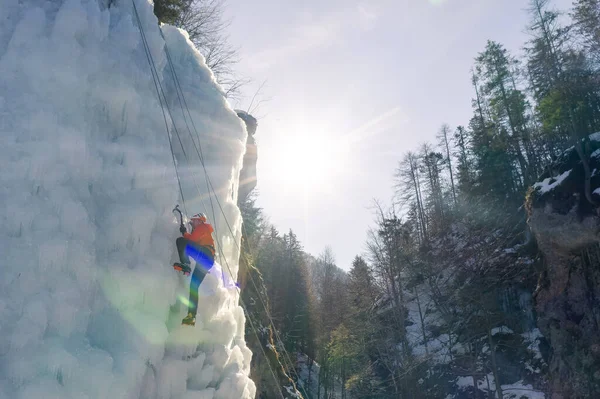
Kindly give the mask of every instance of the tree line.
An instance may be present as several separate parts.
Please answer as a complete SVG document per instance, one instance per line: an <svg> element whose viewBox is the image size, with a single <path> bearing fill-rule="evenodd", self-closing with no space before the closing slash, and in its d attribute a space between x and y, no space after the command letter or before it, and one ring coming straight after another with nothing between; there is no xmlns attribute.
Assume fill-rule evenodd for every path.
<svg viewBox="0 0 600 399"><path fill-rule="evenodd" d="M596 205L588 184L593 172L586 167L590 152L588 135L600 130L600 0L575 0L569 12L558 12L548 0L529 0L528 7L529 20L523 58L514 57L500 42L490 41L474 59L471 75L473 115L465 125L452 127L442 123L435 143L426 143L402 156L394 177L395 196L390 206L375 203L376 226L369 232L366 252L355 258L348 273L338 268L330 249L315 257L305 253L294 232L281 233L261 219L250 238L255 243L252 261L264 279L274 327L278 332L277 346L287 354L291 377L299 378L298 353L306 355L308 372L318 372L318 379L303 378L303 395L316 398L439 398L451 394L456 398L504 398L518 383L543 391L547 377L547 348L536 332L532 300L542 260L526 232L525 215L522 205L528 190L548 165L567 148L573 146L584 166L587 188L584 200ZM261 212L251 200L243 210L245 223L253 224ZM590 377L587 391L599 395L600 388Z"/></svg>

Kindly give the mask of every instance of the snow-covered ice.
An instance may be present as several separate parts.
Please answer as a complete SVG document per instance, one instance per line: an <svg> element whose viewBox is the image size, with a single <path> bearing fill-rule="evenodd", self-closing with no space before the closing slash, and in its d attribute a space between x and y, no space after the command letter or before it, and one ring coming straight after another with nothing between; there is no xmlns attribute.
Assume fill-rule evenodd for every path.
<svg viewBox="0 0 600 399"><path fill-rule="evenodd" d="M223 266L205 279L200 290L200 304L196 328L182 327L189 280L177 275L170 266L175 257L174 239L178 236L178 224L171 210L180 199L165 126L131 1L119 0L61 0L42 2L31 0L0 0L0 205L0 398L254 398L255 386L248 378L251 354L244 341L244 315L234 288L223 286L223 272L237 274L241 218L236 204L237 184L247 134L242 123L228 105L201 55L194 49L183 31L164 25L164 40L149 1L135 0L154 61L183 144L173 135L172 140L182 179L188 214L206 212L217 230L216 238L225 256L218 259ZM220 210L208 208L208 193L203 172L182 117L164 48L166 40L184 93L201 140L207 169L235 237L231 236Z"/></svg>

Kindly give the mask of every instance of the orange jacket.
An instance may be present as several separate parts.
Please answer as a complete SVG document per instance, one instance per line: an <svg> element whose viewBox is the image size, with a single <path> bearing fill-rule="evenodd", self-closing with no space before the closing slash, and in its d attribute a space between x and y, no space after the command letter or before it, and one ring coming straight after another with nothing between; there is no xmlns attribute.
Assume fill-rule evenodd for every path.
<svg viewBox="0 0 600 399"><path fill-rule="evenodd" d="M213 228L209 223L204 223L199 225L189 233L184 233L183 237L188 239L201 246L211 246L214 250L214 240L212 236Z"/></svg>

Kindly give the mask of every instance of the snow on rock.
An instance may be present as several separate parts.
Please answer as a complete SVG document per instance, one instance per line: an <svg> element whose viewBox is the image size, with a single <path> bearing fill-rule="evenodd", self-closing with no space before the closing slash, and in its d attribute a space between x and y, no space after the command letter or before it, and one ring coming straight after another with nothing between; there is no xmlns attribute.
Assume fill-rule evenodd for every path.
<svg viewBox="0 0 600 399"><path fill-rule="evenodd" d="M473 381L473 377L469 376L460 376L456 378L455 383L459 389L463 389L469 387L473 387L474 382Z"/></svg>
<svg viewBox="0 0 600 399"><path fill-rule="evenodd" d="M591 134L589 137L590 140L595 141L600 141L600 132L596 132L596 133Z"/></svg>
<svg viewBox="0 0 600 399"><path fill-rule="evenodd" d="M502 385L503 393L504 398L509 399L521 399L525 398L532 399L545 399L545 395L543 392L536 390L530 384L525 384L521 381L515 382L517 383L506 385Z"/></svg>
<svg viewBox="0 0 600 399"><path fill-rule="evenodd" d="M563 181L565 179L568 177L572 170L568 170L558 176L547 178L540 182L538 182L533 185L534 189L538 190L542 194L546 193L552 190L556 187L560 185Z"/></svg>
<svg viewBox="0 0 600 399"><path fill-rule="evenodd" d="M296 389L292 386L285 386L286 391L290 397L295 398L301 398Z"/></svg>
<svg viewBox="0 0 600 399"><path fill-rule="evenodd" d="M540 341L543 337L543 335L539 329L536 328L532 330L521 334L524 340L528 345L528 349L534 354L534 358L540 360L543 358L541 352L539 348Z"/></svg>
<svg viewBox="0 0 600 399"><path fill-rule="evenodd" d="M189 213L207 212L217 231L216 238L225 256L201 285L199 312L195 329L179 325L186 312L189 280L175 274L170 265L175 258L174 240L178 235L178 224L171 210L179 199L178 186L163 118L131 1L77 0L38 1L30 0L4 0L0 1L0 151L2 159L0 194L0 320L0 398L253 398L256 388L248 377L251 355L244 341L244 316L231 282L236 280L241 219L236 203L238 179L247 135L242 123L225 100L202 56L194 49L184 32L164 25L162 38L150 1L135 0L159 77L171 108L183 145L173 134L172 139ZM208 195L203 172L184 124L166 57L165 40L202 144L207 170L235 237L230 235L223 216L206 209Z"/></svg>
<svg viewBox="0 0 600 399"><path fill-rule="evenodd" d="M571 175L548 195L537 195L534 191L527 196L526 205L528 225L535 238L538 248L544 259L544 266L540 273L540 283L536 292L535 304L537 317L536 323L544 337L547 345L547 384L549 396L558 395L565 397L583 397L587 395L598 396L596 383L589 380L587 370L600 370L600 361L593 356L588 356L589 348L599 343L600 329L594 319L595 305L581 299L594 296L598 290L596 286L585 283L599 278L596 268L587 268L588 261L587 253L595 253L599 241L597 208L590 203L598 200L600 183L600 157L590 157L587 162L590 171L596 171L587 184L584 165L575 149L568 149L549 165L541 178L547 178L567 170L572 170ZM584 148L592 154L600 148L600 132L589 136L590 140ZM533 360L530 365L534 372L545 363ZM586 192L589 188L593 192L592 201L588 201ZM574 263L585 265L580 268L573 268ZM583 362L587 365L585 371L580 367ZM565 374L573 377L565 380Z"/></svg>
<svg viewBox="0 0 600 399"><path fill-rule="evenodd" d="M545 394L541 391L534 389L532 385L524 384L523 381L519 381L512 384L505 384L501 385L503 393L503 398L508 399L545 399ZM484 379L477 381L477 386L479 391L487 392L488 386L494 393L496 389L496 385L493 374L489 373ZM455 382L459 389L464 390L470 387L473 387L473 381L472 377L457 377Z"/></svg>
<svg viewBox="0 0 600 399"><path fill-rule="evenodd" d="M496 327L491 330L491 334L494 336L498 334L514 334L514 331L509 328L510 327L504 326L500 326L502 327Z"/></svg>

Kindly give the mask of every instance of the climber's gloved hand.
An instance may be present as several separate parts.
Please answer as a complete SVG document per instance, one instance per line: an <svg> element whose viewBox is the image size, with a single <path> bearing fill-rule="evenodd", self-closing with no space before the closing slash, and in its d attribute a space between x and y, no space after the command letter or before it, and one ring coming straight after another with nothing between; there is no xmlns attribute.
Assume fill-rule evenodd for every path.
<svg viewBox="0 0 600 399"><path fill-rule="evenodd" d="M185 234L187 231L185 226L181 226L179 230L181 234Z"/></svg>

